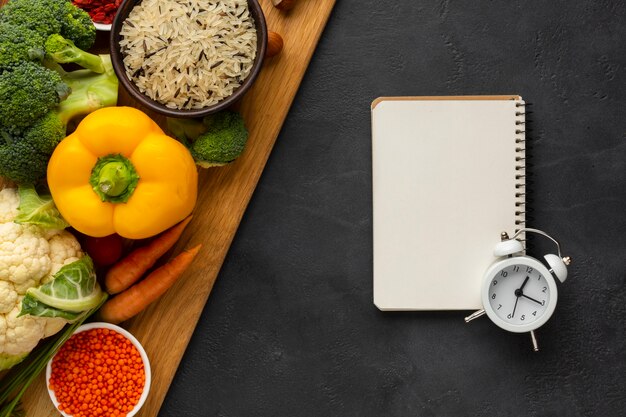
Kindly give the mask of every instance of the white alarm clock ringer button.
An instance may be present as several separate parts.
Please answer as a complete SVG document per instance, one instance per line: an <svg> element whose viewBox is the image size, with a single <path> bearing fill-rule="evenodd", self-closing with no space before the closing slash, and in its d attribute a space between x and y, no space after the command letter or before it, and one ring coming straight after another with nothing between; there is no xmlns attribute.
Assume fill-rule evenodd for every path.
<svg viewBox="0 0 626 417"><path fill-rule="evenodd" d="M494 251L494 257L503 257L511 255L518 253L523 252L524 249L522 243L517 240L514 239L510 240L506 240L499 243L495 246Z"/></svg>

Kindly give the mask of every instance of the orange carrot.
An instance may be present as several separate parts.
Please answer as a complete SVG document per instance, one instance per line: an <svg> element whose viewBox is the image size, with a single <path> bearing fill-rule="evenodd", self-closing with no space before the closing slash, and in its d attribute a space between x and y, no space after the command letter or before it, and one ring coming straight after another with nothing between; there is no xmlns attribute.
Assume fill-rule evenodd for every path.
<svg viewBox="0 0 626 417"><path fill-rule="evenodd" d="M105 286L109 294L115 294L125 290L141 278L145 272L155 264L159 258L172 248L179 238L192 217L191 215L182 221L164 232L147 245L138 248L133 251L124 258L112 266L105 277Z"/></svg>
<svg viewBox="0 0 626 417"><path fill-rule="evenodd" d="M158 268L149 274L145 279L109 300L105 303L99 311L100 318L107 322L114 323L119 323L133 317L166 292L177 280L183 273L191 263L199 251L202 245L200 244L193 248L182 252L177 256L166 264Z"/></svg>

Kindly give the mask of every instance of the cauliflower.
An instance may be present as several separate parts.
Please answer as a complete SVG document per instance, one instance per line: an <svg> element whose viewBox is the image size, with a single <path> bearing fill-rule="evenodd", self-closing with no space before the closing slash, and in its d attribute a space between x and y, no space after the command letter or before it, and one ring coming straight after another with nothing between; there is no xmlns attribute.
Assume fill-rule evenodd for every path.
<svg viewBox="0 0 626 417"><path fill-rule="evenodd" d="M50 230L38 225L13 223L17 216L20 199L17 189L7 188L0 191L0 370L9 368L20 361L44 338L60 331L69 320L58 317L43 317L27 314L20 315L23 300L29 288L33 288L51 281L54 275L64 266L76 261L84 256L79 243L73 235L64 230Z"/></svg>
<svg viewBox="0 0 626 417"><path fill-rule="evenodd" d="M19 205L19 195L14 188L8 188L0 190L0 224L12 221L18 214L17 208Z"/></svg>

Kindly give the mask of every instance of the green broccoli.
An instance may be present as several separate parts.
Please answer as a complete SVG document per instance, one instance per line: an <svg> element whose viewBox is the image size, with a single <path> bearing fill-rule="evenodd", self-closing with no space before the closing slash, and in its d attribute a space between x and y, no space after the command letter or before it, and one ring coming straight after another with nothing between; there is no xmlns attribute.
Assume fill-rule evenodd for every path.
<svg viewBox="0 0 626 417"><path fill-rule="evenodd" d="M0 24L7 23L26 27L37 32L45 38L53 34L60 34L71 40L81 49L88 49L93 46L96 38L96 30L87 12L77 7L67 0L10 0L0 11Z"/></svg>
<svg viewBox="0 0 626 417"><path fill-rule="evenodd" d="M22 26L16 26L10 23L0 24L0 69L16 64L22 61L30 61L41 62L44 56L44 47L45 39L37 32Z"/></svg>
<svg viewBox="0 0 626 417"><path fill-rule="evenodd" d="M58 73L35 63L25 61L5 69L0 75L0 125L22 128L27 127L55 107L70 94L70 87L63 81Z"/></svg>
<svg viewBox="0 0 626 417"><path fill-rule="evenodd" d="M94 72L100 73L104 73L104 67L101 58L98 56L79 49L71 40L65 39L61 34L53 34L48 37L45 43L45 51L47 57L58 63L74 63L79 65Z"/></svg>
<svg viewBox="0 0 626 417"><path fill-rule="evenodd" d="M58 72L46 69L63 81L63 85L71 89L71 94L52 109L26 127L6 126L0 129L0 176L8 178L18 183L33 183L45 177L49 158L57 144L65 137L68 122L77 116L87 114L101 107L114 106L117 102L118 83L109 56L101 56L105 71L102 75L88 70L79 70L68 72L58 68ZM4 104L0 99L0 111Z"/></svg>
<svg viewBox="0 0 626 417"><path fill-rule="evenodd" d="M87 69L71 71L62 73L61 78L71 89L71 94L64 100L59 105L55 111L65 125L76 116L88 114L102 107L114 106L117 104L118 92L118 81L113 68L110 55L99 55L103 68L103 73L99 74Z"/></svg>
<svg viewBox="0 0 626 417"><path fill-rule="evenodd" d="M168 118L167 122L170 132L188 147L197 164L201 167L206 168L224 165L233 161L240 156L244 149L248 136L248 132L240 114L232 111L223 111L205 117L201 120Z"/></svg>
<svg viewBox="0 0 626 417"><path fill-rule="evenodd" d="M11 129L7 129L3 135L7 139L6 135L13 133L9 140L14 143L19 141L31 143L37 151L46 154L50 155L58 143L65 137L67 121L67 117L56 111L51 111L41 118L28 128L23 130Z"/></svg>
<svg viewBox="0 0 626 417"><path fill-rule="evenodd" d="M117 101L118 81L114 73L109 55L96 56L81 50L91 47L95 40L95 28L87 13L65 0L10 0L8 4L0 9L0 175L20 183L32 183L44 178L48 160L55 147L66 135L68 122L75 116L86 114L102 107L116 105ZM68 72L62 68L61 63L74 63L86 69Z"/></svg>
<svg viewBox="0 0 626 417"><path fill-rule="evenodd" d="M62 25L62 13L64 0L39 0L35 1L29 0L10 0L7 4L0 9L0 24L9 23L18 26L22 26L38 32L41 36L46 37L54 33L61 33Z"/></svg>
<svg viewBox="0 0 626 417"><path fill-rule="evenodd" d="M49 157L58 143L65 137L66 127L58 113L51 111L27 129L7 128L0 130L0 175L9 178L19 183L33 183L45 176Z"/></svg>
<svg viewBox="0 0 626 417"><path fill-rule="evenodd" d="M66 126L56 112L49 112L31 127L26 129L8 128L0 130L0 175L9 178L18 183L33 183L46 176L47 164L49 158L57 144L66 136Z"/></svg>
<svg viewBox="0 0 626 417"><path fill-rule="evenodd" d="M20 140L10 144L2 144L0 141L0 175L18 183L32 183L44 177L46 173L48 159L51 155L39 151L35 144ZM3 136L6 132L2 132Z"/></svg>
<svg viewBox="0 0 626 417"><path fill-rule="evenodd" d="M63 17L61 18L62 24L61 35L70 40L80 49L86 50L92 47L96 38L96 30L88 13L82 9L75 6L70 2L62 0L64 1L64 7L62 11Z"/></svg>

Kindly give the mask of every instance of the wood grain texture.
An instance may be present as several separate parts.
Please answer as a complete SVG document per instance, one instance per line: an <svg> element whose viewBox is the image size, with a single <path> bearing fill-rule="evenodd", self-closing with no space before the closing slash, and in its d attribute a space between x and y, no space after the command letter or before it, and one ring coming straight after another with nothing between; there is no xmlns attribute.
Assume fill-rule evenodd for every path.
<svg viewBox="0 0 626 417"><path fill-rule="evenodd" d="M258 78L239 106L250 132L250 137L244 154L230 166L201 171L199 177L199 195L194 217L173 252L202 242L202 250L186 274L168 293L138 316L124 325L144 346L150 358L152 367L152 386L147 402L137 416L141 417L156 416L158 412L213 285L241 219L258 181L334 4L336 0L302 0L289 12L281 12L273 7L270 0L260 0L266 16L268 29L283 34L285 45L281 54L266 61ZM28 415L38 417L59 416L48 397L43 376L27 392L24 403ZM164 118L138 106L124 91L120 91L119 104L137 107L148 113L164 127ZM99 39L98 45L106 45L106 38Z"/></svg>

